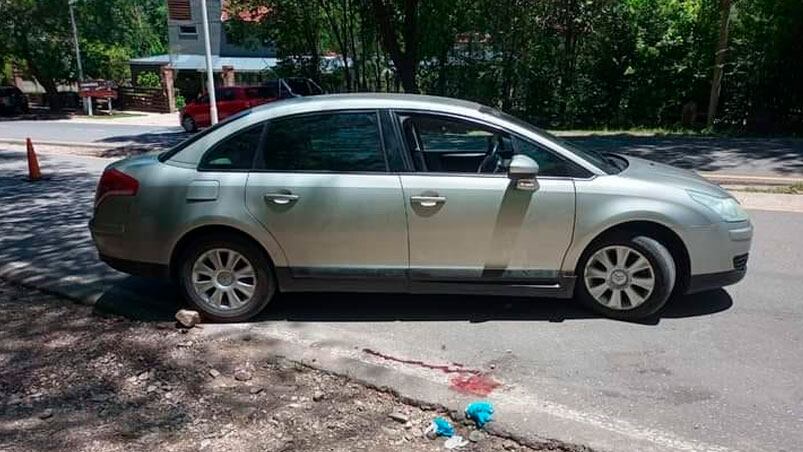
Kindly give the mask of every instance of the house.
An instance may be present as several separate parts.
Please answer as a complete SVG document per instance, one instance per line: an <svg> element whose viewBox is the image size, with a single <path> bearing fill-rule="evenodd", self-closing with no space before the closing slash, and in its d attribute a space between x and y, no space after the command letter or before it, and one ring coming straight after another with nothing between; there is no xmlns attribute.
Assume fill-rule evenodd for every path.
<svg viewBox="0 0 803 452"><path fill-rule="evenodd" d="M185 98L191 98L205 90L206 74L206 67L201 4L201 0L167 0L169 53L162 55L131 59L129 63L131 68L132 79L135 83L139 74L143 72L161 73L163 67L172 68L173 84ZM265 71L276 66L277 62L275 47L269 42L252 42L247 47L233 43L227 35L225 21L233 19L226 9L224 0L206 0L208 16L213 70L216 74L216 83L225 84L256 84L264 78ZM263 7L253 11L237 13L236 20L259 21L270 13L269 8Z"/></svg>

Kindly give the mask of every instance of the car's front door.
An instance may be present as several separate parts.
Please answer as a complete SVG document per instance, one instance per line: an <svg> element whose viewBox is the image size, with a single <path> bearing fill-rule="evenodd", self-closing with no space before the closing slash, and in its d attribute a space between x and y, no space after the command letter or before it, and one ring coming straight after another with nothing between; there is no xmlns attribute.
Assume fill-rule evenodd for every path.
<svg viewBox="0 0 803 452"><path fill-rule="evenodd" d="M331 289L336 285L357 290L400 290L405 287L408 264L407 233L404 203L399 175L388 173L376 111L342 111L300 115L270 121L266 132L264 153L257 155L257 170L249 175L246 192L246 202L249 210L275 238L285 254L290 268L277 270L290 278L290 284L300 290Z"/></svg>
<svg viewBox="0 0 803 452"><path fill-rule="evenodd" d="M572 178L541 173L536 191L521 190L506 176L505 167L514 152L525 152L522 140L496 128L459 118L409 113L399 116L405 143L416 167L416 173L403 175L402 180L409 227L411 282L431 285L441 283L475 283L550 287L558 284L562 260L572 238L575 210L574 200L575 192ZM543 166L549 167L551 155L540 159Z"/></svg>

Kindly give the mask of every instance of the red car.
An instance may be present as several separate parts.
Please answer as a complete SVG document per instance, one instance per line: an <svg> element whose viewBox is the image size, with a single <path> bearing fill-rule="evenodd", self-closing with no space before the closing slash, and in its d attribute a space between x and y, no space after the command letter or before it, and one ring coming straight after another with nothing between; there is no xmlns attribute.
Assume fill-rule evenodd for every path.
<svg viewBox="0 0 803 452"><path fill-rule="evenodd" d="M323 94L323 90L314 81L304 78L289 78L266 81L262 86L227 87L215 89L219 120L222 120L240 111L262 104L286 98ZM202 127L207 127L211 125L208 95L203 95L187 104L181 112L181 125L187 132L193 132Z"/></svg>
<svg viewBox="0 0 803 452"><path fill-rule="evenodd" d="M215 89L218 118L222 120L238 112L252 107L279 99L278 95L272 96L267 87L257 86L250 87L227 87ZM186 105L181 112L181 125L187 132L194 132L200 127L206 127L211 126L209 98L208 94L204 94Z"/></svg>

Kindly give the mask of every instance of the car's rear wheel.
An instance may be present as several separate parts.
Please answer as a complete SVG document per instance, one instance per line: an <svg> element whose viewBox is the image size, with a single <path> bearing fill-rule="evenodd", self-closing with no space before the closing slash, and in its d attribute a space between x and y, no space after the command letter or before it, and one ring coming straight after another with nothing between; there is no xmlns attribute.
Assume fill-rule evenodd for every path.
<svg viewBox="0 0 803 452"><path fill-rule="evenodd" d="M221 322L234 322L247 320L261 312L269 302L274 294L276 286L269 260L264 253L248 241L236 236L222 235L195 241L187 247L181 260L179 275L181 288L188 302L210 320Z"/></svg>
<svg viewBox="0 0 803 452"><path fill-rule="evenodd" d="M197 124L195 120L190 116L188 115L184 115L181 121L182 128L183 127L186 132L193 132L197 131Z"/></svg>
<svg viewBox="0 0 803 452"><path fill-rule="evenodd" d="M626 320L633 320L648 317L659 311L666 303L675 284L676 276L676 266L671 254L664 245L652 238L645 236L622 234L598 241L590 246L583 255L578 270L579 287L576 294L581 302L595 311L608 317Z"/></svg>

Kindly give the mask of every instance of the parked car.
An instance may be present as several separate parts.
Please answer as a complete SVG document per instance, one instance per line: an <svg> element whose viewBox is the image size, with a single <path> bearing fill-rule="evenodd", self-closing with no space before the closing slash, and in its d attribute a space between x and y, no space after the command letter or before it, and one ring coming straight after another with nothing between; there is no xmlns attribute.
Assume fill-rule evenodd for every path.
<svg viewBox="0 0 803 452"><path fill-rule="evenodd" d="M228 87L215 90L219 119L222 120L240 111L266 103L287 98L323 94L322 89L311 80L303 78L288 78L269 81L260 86ZM209 108L209 95L203 95L186 105L181 114L181 125L187 132L194 132L200 127L208 127L211 123Z"/></svg>
<svg viewBox="0 0 803 452"><path fill-rule="evenodd" d="M0 86L0 113L5 114L14 114L27 113L29 110L28 100L22 91L16 87L10 86Z"/></svg>
<svg viewBox="0 0 803 452"><path fill-rule="evenodd" d="M265 88L256 86L240 86L219 88L215 90L216 101L219 119L223 120L243 110L274 100ZM193 132L200 128L211 126L209 94L204 94L189 102L181 111L181 125L187 132Z"/></svg>
<svg viewBox="0 0 803 452"><path fill-rule="evenodd" d="M326 291L444 293L575 298L602 315L622 319L637 319L656 314L671 296L717 288L738 282L745 274L753 228L747 214L726 191L691 172L629 156L583 151L522 121L484 106L457 100L425 96L364 94L305 97L269 104L233 116L161 154L135 157L110 164L100 179L90 229L101 258L111 266L127 273L174 278L189 303L213 321L245 321L260 312L277 292Z"/></svg>

